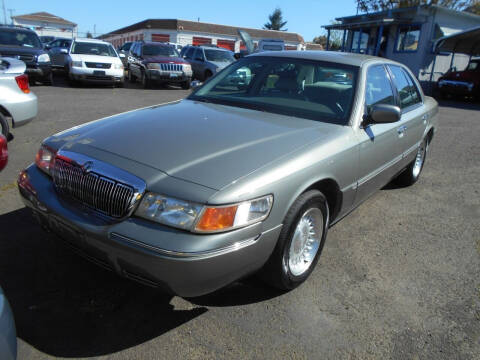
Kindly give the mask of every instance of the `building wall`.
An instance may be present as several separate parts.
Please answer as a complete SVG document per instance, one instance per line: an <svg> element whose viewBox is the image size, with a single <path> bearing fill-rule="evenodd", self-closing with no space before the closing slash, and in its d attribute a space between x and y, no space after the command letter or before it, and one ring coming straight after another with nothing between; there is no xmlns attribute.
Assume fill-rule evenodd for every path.
<svg viewBox="0 0 480 360"><path fill-rule="evenodd" d="M235 53L240 51L241 42L236 36L232 36L219 34L211 34L207 33L172 30L160 29L141 29L133 32L109 36L104 39L104 40L112 43L116 48L126 42L139 40L152 41L152 35L158 34L163 35L169 35L170 42L179 44L183 46L193 44L193 37L201 37L211 39L212 44L217 45L219 40L235 41L234 49ZM285 45L296 49L301 50L303 45L299 43L285 42ZM253 42L258 42L261 38L252 38Z"/></svg>
<svg viewBox="0 0 480 360"><path fill-rule="evenodd" d="M39 36L52 36L69 38L73 37L77 37L77 26L72 26L63 24L59 24L48 22L17 19L13 19L14 25L18 25L30 28L34 30Z"/></svg>

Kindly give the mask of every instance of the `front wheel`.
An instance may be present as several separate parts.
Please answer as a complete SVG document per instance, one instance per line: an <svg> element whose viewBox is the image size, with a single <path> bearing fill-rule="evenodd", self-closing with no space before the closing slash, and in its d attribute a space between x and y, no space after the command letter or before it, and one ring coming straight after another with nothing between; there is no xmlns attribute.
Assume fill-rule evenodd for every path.
<svg viewBox="0 0 480 360"><path fill-rule="evenodd" d="M141 82L144 89L149 89L151 86L150 80L148 78L145 73L146 72L142 72L141 78Z"/></svg>
<svg viewBox="0 0 480 360"><path fill-rule="evenodd" d="M424 165L428 149L428 141L425 137L421 143L417 150L415 158L408 166L395 180L396 183L401 186L408 186L412 185L417 182L419 178Z"/></svg>
<svg viewBox="0 0 480 360"><path fill-rule="evenodd" d="M187 90L190 89L191 85L191 81L189 80L185 81L184 81L181 86L183 87L181 88Z"/></svg>
<svg viewBox="0 0 480 360"><path fill-rule="evenodd" d="M8 140L9 130L9 125L7 120L1 112L0 114L0 134L4 135L6 139L7 138Z"/></svg>
<svg viewBox="0 0 480 360"><path fill-rule="evenodd" d="M290 290L296 287L305 281L309 276L313 270L320 256L324 245L328 230L329 214L327 201L324 195L320 191L314 190L310 190L297 198L289 210L284 220L284 224L275 249L261 273L264 280L271 285L283 290Z"/></svg>

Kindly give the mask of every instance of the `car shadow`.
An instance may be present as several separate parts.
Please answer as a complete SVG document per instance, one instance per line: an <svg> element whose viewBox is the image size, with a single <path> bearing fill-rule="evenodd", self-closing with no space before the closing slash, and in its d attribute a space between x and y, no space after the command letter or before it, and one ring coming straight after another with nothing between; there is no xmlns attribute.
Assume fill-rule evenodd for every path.
<svg viewBox="0 0 480 360"><path fill-rule="evenodd" d="M203 305L189 310L177 309L171 304L172 297L159 291L120 277L115 274L94 265L76 255L51 235L43 231L33 220L29 211L24 208L0 216L0 283L13 309L17 330L17 336L35 348L49 355L64 357L86 357L110 354L137 345L161 335L209 311Z"/></svg>

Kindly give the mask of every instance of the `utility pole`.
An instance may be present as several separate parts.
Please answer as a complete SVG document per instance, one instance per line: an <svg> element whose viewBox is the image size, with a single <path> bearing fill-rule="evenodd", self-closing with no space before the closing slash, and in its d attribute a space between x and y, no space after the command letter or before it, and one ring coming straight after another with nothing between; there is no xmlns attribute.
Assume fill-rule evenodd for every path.
<svg viewBox="0 0 480 360"><path fill-rule="evenodd" d="M93 38L96 38L96 24L94 24Z"/></svg>
<svg viewBox="0 0 480 360"><path fill-rule="evenodd" d="M4 20L4 24L7 25L6 9L5 6L5 0L2 0L3 10Z"/></svg>
<svg viewBox="0 0 480 360"><path fill-rule="evenodd" d="M7 9L8 12L9 10L11 22L12 26L13 24L13 12L16 10L14 9Z"/></svg>

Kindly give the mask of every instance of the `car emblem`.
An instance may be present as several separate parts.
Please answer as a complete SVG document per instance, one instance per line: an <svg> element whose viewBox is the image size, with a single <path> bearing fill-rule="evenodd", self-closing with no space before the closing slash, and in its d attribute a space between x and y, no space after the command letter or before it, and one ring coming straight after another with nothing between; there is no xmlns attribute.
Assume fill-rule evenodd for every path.
<svg viewBox="0 0 480 360"><path fill-rule="evenodd" d="M98 68L102 68L102 64L96 64L97 69Z"/></svg>
<svg viewBox="0 0 480 360"><path fill-rule="evenodd" d="M16 58L20 60L21 56L19 55L17 55Z"/></svg>
<svg viewBox="0 0 480 360"><path fill-rule="evenodd" d="M91 161L87 161L87 163L86 161L84 165L83 163L82 170L84 174L88 174L91 170L93 166L93 162Z"/></svg>

